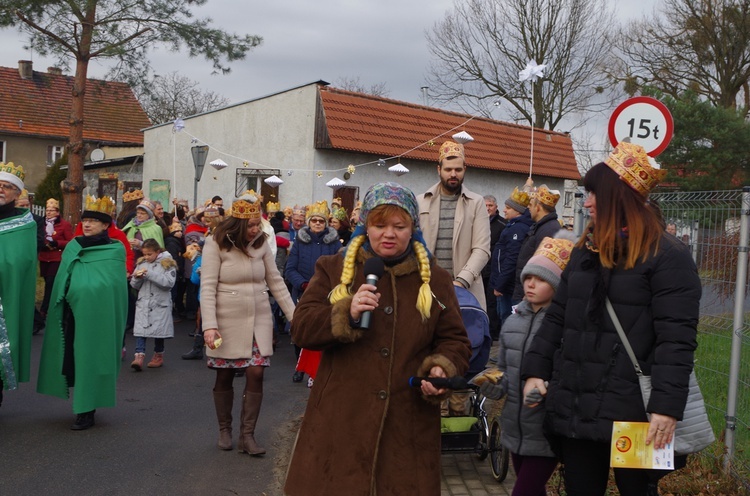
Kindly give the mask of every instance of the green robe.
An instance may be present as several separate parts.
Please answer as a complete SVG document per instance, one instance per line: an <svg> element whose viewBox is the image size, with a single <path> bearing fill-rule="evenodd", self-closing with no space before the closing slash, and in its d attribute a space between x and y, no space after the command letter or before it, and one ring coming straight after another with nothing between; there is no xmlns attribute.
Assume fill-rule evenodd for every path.
<svg viewBox="0 0 750 496"><path fill-rule="evenodd" d="M143 241L150 238L156 239L160 246L165 249L163 229L158 225L154 219L150 219L139 225L135 225L134 220L132 220L125 225L122 230L126 235L129 240L135 239L136 233L140 232Z"/></svg>
<svg viewBox="0 0 750 496"><path fill-rule="evenodd" d="M24 214L7 218L0 222L0 377L3 381L3 389L15 389L18 382L28 382L30 377L30 360L34 313L37 257L36 240L37 225L29 211Z"/></svg>
<svg viewBox="0 0 750 496"><path fill-rule="evenodd" d="M37 392L64 398L69 398L69 387L74 387L73 411L77 414L87 412L100 407L113 407L116 402L116 381L121 365L121 352L127 313L127 283L125 265L125 251L123 245L115 239L109 244L83 248L75 237L65 248L60 267L53 286L42 350L37 388ZM66 342L74 332L73 343ZM74 324L71 329L71 317Z"/></svg>

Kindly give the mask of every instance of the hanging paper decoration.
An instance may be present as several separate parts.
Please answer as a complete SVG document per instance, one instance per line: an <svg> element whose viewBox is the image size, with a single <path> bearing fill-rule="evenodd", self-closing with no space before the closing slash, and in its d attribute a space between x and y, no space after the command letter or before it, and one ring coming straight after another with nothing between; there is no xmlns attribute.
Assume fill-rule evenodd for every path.
<svg viewBox="0 0 750 496"><path fill-rule="evenodd" d="M391 172L399 176L403 175L409 172L409 169L404 166L400 163L400 162L388 168L388 170Z"/></svg>
<svg viewBox="0 0 750 496"><path fill-rule="evenodd" d="M229 165L220 159L217 159L210 162L210 165L218 171L219 171L227 167Z"/></svg>
<svg viewBox="0 0 750 496"><path fill-rule="evenodd" d="M354 165L350 164L347 168L347 172L350 174L354 174L356 170L356 168Z"/></svg>
<svg viewBox="0 0 750 496"><path fill-rule="evenodd" d="M249 166L249 162L248 160L244 160L242 163L243 167L247 167Z"/></svg>
<svg viewBox="0 0 750 496"><path fill-rule="evenodd" d="M185 126L184 120L180 118L178 118L174 120L173 125L173 132L179 132L183 130Z"/></svg>
<svg viewBox="0 0 750 496"><path fill-rule="evenodd" d="M317 171L316 174L317 177L320 178L323 176L323 172L321 171Z"/></svg>
<svg viewBox="0 0 750 496"><path fill-rule="evenodd" d="M427 143L429 147L434 147L435 145L435 141L433 140L428 141Z"/></svg>
<svg viewBox="0 0 750 496"><path fill-rule="evenodd" d="M382 167L386 165L386 163L384 159L379 159L377 165L378 163L378 167Z"/></svg>
<svg viewBox="0 0 750 496"><path fill-rule="evenodd" d="M457 143L464 144L474 141L474 139L470 134L465 131L462 131L451 136Z"/></svg>
<svg viewBox="0 0 750 496"><path fill-rule="evenodd" d="M292 170L289 170L287 173L288 176L292 176L293 172Z"/></svg>
<svg viewBox="0 0 750 496"><path fill-rule="evenodd" d="M277 187L285 182L275 175L273 175L263 180L265 183L272 187Z"/></svg>
<svg viewBox="0 0 750 496"><path fill-rule="evenodd" d="M333 178L326 183L326 187L327 186L333 189L343 186L347 183L346 182L336 177Z"/></svg>

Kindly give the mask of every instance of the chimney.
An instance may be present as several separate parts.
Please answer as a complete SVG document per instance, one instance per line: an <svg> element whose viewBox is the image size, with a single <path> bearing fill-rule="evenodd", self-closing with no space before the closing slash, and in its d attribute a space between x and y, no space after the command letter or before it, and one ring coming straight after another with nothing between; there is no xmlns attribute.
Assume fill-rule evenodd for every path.
<svg viewBox="0 0 750 496"><path fill-rule="evenodd" d="M33 79L33 62L25 60L18 60L19 74L22 79Z"/></svg>
<svg viewBox="0 0 750 496"><path fill-rule="evenodd" d="M62 75L63 73L62 69L58 67L48 67L47 72L52 75Z"/></svg>

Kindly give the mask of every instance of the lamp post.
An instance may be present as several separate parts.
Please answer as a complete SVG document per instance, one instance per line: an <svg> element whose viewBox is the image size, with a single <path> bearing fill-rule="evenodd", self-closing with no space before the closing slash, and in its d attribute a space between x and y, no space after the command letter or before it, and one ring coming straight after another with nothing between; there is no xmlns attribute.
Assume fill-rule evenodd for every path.
<svg viewBox="0 0 750 496"><path fill-rule="evenodd" d="M197 194L198 182L200 181L205 164L209 148L208 145L196 145L191 148L192 157L195 169L194 188L194 195L193 199L194 208L197 208Z"/></svg>

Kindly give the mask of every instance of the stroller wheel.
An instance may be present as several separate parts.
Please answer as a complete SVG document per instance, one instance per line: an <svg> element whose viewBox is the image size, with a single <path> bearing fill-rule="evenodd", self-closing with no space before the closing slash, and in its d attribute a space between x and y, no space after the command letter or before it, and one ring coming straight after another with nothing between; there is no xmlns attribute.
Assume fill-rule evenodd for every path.
<svg viewBox="0 0 750 496"><path fill-rule="evenodd" d="M501 427L498 419L493 419L490 429L489 447L490 455L490 462L492 474L497 482L503 482L507 476L509 465L509 451L503 447L500 441L501 433Z"/></svg>

